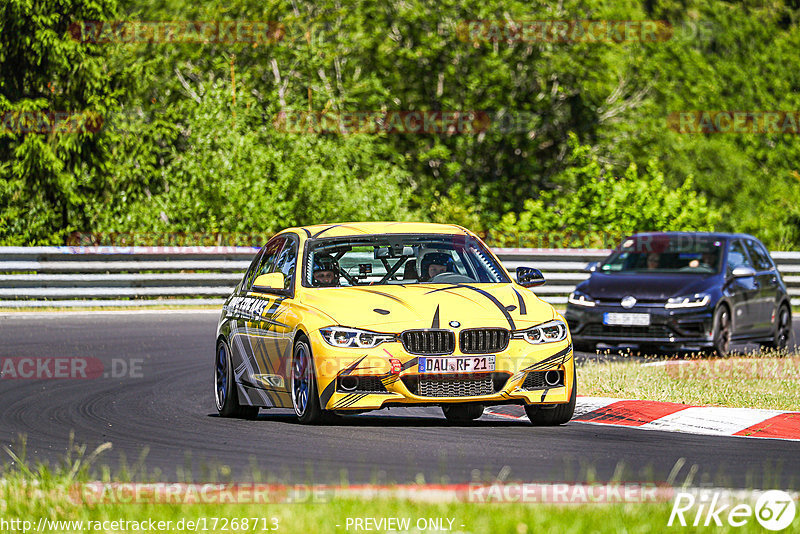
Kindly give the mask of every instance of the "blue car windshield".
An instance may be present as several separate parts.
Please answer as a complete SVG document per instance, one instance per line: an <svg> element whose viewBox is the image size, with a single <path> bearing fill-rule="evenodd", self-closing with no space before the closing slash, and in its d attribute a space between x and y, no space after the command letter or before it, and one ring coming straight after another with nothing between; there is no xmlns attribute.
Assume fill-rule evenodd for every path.
<svg viewBox="0 0 800 534"><path fill-rule="evenodd" d="M307 287L335 287L387 285L481 283L509 283L510 279L506 271L493 257L478 239L464 235L420 234L382 234L353 236L310 240L306 252L303 285Z"/></svg>
<svg viewBox="0 0 800 534"><path fill-rule="evenodd" d="M645 235L626 239L600 267L599 271L605 273L628 272L659 273L710 274L720 273L724 241L706 236L688 235L663 235L649 236Z"/></svg>

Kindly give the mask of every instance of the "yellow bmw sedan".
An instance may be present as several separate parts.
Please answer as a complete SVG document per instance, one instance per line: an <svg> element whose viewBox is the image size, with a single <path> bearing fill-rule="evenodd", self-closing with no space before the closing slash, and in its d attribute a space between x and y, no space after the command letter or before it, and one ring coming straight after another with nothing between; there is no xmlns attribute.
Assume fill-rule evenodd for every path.
<svg viewBox="0 0 800 534"><path fill-rule="evenodd" d="M215 403L221 416L254 418L261 407L293 408L301 423L318 423L329 413L351 414L397 406L440 406L447 420L468 421L480 417L486 405L522 404L533 425L557 425L569 421L575 410L577 385L570 333L563 317L528 288L545 283L540 270L521 267L516 270L516 283L480 238L460 226L394 222L372 222L289 228L277 234L262 248L223 307L216 338L215 375Z"/></svg>

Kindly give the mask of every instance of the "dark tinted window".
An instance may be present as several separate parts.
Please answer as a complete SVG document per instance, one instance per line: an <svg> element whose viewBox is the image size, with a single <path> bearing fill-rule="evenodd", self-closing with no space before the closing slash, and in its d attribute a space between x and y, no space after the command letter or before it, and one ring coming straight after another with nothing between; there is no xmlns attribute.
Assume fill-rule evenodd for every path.
<svg viewBox="0 0 800 534"><path fill-rule="evenodd" d="M296 269L297 251L297 243L291 239L286 239L285 244L280 253L275 263L273 272L283 272L285 279L284 289L291 289Z"/></svg>
<svg viewBox="0 0 800 534"><path fill-rule="evenodd" d="M739 240L735 240L730 243L728 255L728 270L729 272L740 266L753 267L742 244Z"/></svg>
<svg viewBox="0 0 800 534"><path fill-rule="evenodd" d="M255 280L259 275L273 272L273 268L279 253L283 247L286 240L283 236L271 239L264 248L258 266L253 271L243 285L244 290L249 290Z"/></svg>
<svg viewBox="0 0 800 534"><path fill-rule="evenodd" d="M759 243L749 238L745 243L748 251L757 270L762 271L770 270L773 266L768 254Z"/></svg>
<svg viewBox="0 0 800 534"><path fill-rule="evenodd" d="M719 272L724 241L705 235L680 234L676 235L657 234L638 236L626 239L612 254L600 268L601 272L607 273L622 272L662 272L696 274L707 274Z"/></svg>
<svg viewBox="0 0 800 534"><path fill-rule="evenodd" d="M262 247L258 252L252 261L245 274L240 288L244 289L249 288L253 278L253 276L264 253L265 247Z"/></svg>

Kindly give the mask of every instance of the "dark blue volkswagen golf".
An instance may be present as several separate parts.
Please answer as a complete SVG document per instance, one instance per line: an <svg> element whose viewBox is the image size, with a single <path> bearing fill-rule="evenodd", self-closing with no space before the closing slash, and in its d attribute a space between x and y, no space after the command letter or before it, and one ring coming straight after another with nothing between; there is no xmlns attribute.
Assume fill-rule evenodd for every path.
<svg viewBox="0 0 800 534"><path fill-rule="evenodd" d="M712 350L722 355L729 354L731 342L755 342L777 349L785 348L791 334L791 306L786 287L767 250L759 240L746 234L684 233L638 233L624 240L603 263L589 264L590 278L578 285L569 298L565 315L577 349L593 351L599 343L615 346L636 345L641 349L683 349Z"/></svg>

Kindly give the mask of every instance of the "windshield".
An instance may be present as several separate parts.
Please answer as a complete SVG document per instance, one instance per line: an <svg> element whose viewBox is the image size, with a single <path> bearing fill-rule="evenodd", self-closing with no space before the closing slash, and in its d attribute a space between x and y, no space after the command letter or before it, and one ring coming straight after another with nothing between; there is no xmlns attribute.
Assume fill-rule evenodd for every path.
<svg viewBox="0 0 800 534"><path fill-rule="evenodd" d="M481 242L472 237L464 235L440 235L436 234L418 235L390 234L321 239L309 241L305 263L303 285L307 287L332 287L399 284L440 283L444 284L463 283L506 283L511 282L504 268L497 263Z"/></svg>
<svg viewBox="0 0 800 534"><path fill-rule="evenodd" d="M721 240L703 236L680 235L674 236L639 236L625 240L600 267L600 271L606 273L623 272L710 274L720 272L723 244Z"/></svg>

